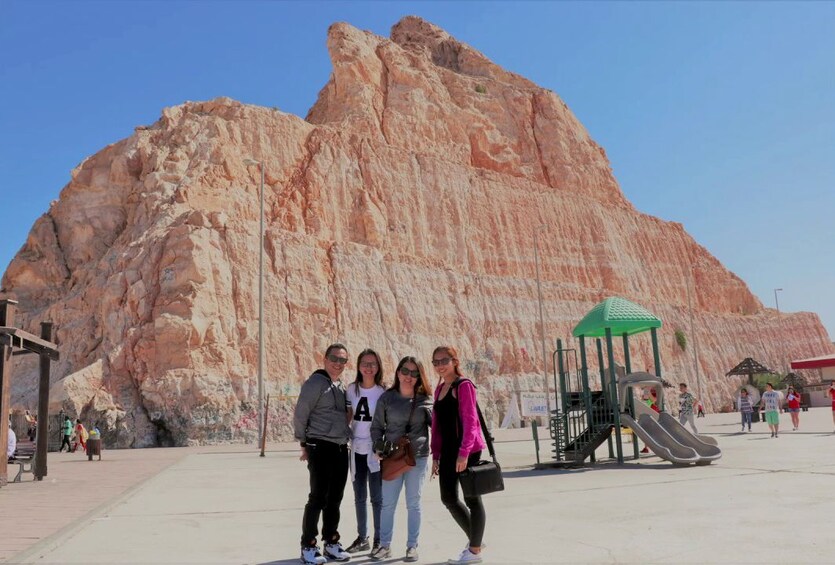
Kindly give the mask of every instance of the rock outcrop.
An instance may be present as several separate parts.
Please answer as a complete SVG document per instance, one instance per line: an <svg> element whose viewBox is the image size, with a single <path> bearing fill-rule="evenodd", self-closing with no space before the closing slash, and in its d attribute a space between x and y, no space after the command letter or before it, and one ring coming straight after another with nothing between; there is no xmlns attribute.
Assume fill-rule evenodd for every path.
<svg viewBox="0 0 835 565"><path fill-rule="evenodd" d="M390 373L399 355L414 354L427 358L436 344L455 343L495 412L510 390L537 390L542 380L534 254L535 233L539 236L547 337L569 337L572 327L600 299L617 294L641 304L664 320L661 338L663 367L669 379L694 381L693 357L675 344L676 328L697 341L708 409L727 404L736 381L721 375L747 355L782 369L790 359L835 352L815 313L781 314L763 307L742 281L690 237L681 226L640 213L628 202L615 180L605 154L557 95L493 64L480 53L419 18L409 16L394 26L389 40L341 23L331 26L327 38L334 72L306 119L224 98L165 109L160 120L86 159L30 235L2 279L3 294L19 299L21 324L32 332L40 319L55 321L62 356L53 373L54 395L66 409L101 422L107 443L120 446L181 445L191 442L249 441L255 437L259 187L259 167L244 164L246 158L263 160L266 176L265 361L271 437L287 437L294 398L301 382L319 363L324 346L337 339L347 343L352 354L369 345L381 351ZM12 405L33 407L37 380L34 359L15 358ZM649 338L633 340L633 367L651 366ZM688 329L687 284L693 287L695 335Z"/></svg>

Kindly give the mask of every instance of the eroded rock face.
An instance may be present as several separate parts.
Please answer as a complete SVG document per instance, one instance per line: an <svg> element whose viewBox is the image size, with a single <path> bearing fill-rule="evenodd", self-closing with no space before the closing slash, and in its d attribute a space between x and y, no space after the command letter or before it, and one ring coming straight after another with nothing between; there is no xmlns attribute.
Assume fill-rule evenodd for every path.
<svg viewBox="0 0 835 565"><path fill-rule="evenodd" d="M660 336L665 377L694 383L693 357L676 346L673 331L681 328L699 348L700 372L707 376L705 405L712 410L728 403L736 381L721 376L746 355L781 369L792 359L834 351L816 314L780 314L764 308L743 283L677 225L637 212L619 189L605 155L557 95L491 63L480 53L419 18L408 17L394 26L390 40L338 23L330 28L327 41L335 71L306 119L222 98L165 109L160 120L85 160L34 229L2 279L3 293L20 301L20 325L34 331L39 320L55 321L62 357L53 372L53 400L101 426L110 445L139 446L254 440L256 399L259 171L244 159L262 159L266 170L265 361L272 438L288 438L294 396L330 341L345 341L353 355L368 346L381 351L390 374L398 357L413 353L426 359L437 344L452 343L460 349L467 373L475 376L493 414L512 390L539 390L542 380L533 244L536 226L546 224L539 237L547 336L568 338L574 325L599 300L615 294L640 303L665 321ZM12 405L33 407L36 400L37 360L15 358ZM649 337L632 339L633 368L651 368ZM696 336L689 331L686 287L693 273Z"/></svg>

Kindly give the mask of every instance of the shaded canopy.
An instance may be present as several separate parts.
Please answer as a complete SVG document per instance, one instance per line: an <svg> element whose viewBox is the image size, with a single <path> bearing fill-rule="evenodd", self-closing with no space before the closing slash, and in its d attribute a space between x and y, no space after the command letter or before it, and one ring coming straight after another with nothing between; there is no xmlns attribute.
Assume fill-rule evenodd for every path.
<svg viewBox="0 0 835 565"><path fill-rule="evenodd" d="M737 375L750 376L757 374L765 374L773 372L750 357L746 358L735 367L725 374L728 376Z"/></svg>
<svg viewBox="0 0 835 565"><path fill-rule="evenodd" d="M790 372L781 380L781 384L794 387L796 390L801 391L806 384L806 380L800 375L794 372Z"/></svg>
<svg viewBox="0 0 835 565"><path fill-rule="evenodd" d="M609 328L614 336L626 334L631 335L661 327L662 321L642 307L628 300L617 297L610 297L593 307L574 329L572 333L574 337L584 336L589 337L602 337L606 334L605 330Z"/></svg>
<svg viewBox="0 0 835 565"><path fill-rule="evenodd" d="M740 375L748 377L748 384L753 385L753 376L756 374L767 374L773 372L753 359L749 357L745 359L735 367L728 372L726 376Z"/></svg>

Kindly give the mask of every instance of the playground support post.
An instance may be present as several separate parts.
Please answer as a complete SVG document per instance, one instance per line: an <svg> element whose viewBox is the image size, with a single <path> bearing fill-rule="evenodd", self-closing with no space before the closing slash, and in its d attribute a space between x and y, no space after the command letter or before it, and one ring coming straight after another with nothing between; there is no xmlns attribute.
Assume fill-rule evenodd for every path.
<svg viewBox="0 0 835 565"><path fill-rule="evenodd" d="M587 419L589 429L592 429L594 422L593 413L591 409L591 395L588 377L588 370L586 352L585 335L579 336L580 358L581 365L580 372L582 382L584 403L587 408ZM595 453L594 452L589 456L592 463L596 461Z"/></svg>
<svg viewBox="0 0 835 565"><path fill-rule="evenodd" d="M48 473L47 457L48 449L48 433L49 423L48 414L50 379L50 360L47 354L41 353L39 357L39 367L40 371L39 378L38 425L36 435L36 453L34 473L36 480L42 480ZM51 343L53 326L52 322L42 322L40 338Z"/></svg>
<svg viewBox="0 0 835 565"><path fill-rule="evenodd" d="M570 434L569 425L570 419L568 416L568 400L565 391L569 389L563 359L562 340L557 338L557 350L555 353L556 364L554 370L559 372L560 388L563 392L561 403L558 399L555 402L555 411L557 408L557 403L559 403L561 410L559 417L564 419L565 424L563 427L564 441L564 445L568 446ZM559 452L558 459L559 461Z"/></svg>
<svg viewBox="0 0 835 565"><path fill-rule="evenodd" d="M657 377L661 378L661 370L660 357L658 345L657 330L656 328L650 328L653 353L655 374ZM664 395L662 394L660 397L660 403L659 410L663 412L664 410L664 404L663 399Z"/></svg>
<svg viewBox="0 0 835 565"><path fill-rule="evenodd" d="M602 390L607 391L609 387L606 384L606 380L604 360L602 350L602 342L598 337L595 341L596 345L599 368ZM607 439L608 450L610 459L614 459L615 457L611 433Z"/></svg>
<svg viewBox="0 0 835 565"><path fill-rule="evenodd" d="M613 342L611 328L606 327L605 331L609 369L609 379L610 397L612 400L612 408L613 410L617 452L617 460L619 464L623 464L624 460L620 419L620 410L617 397L617 392L616 375L614 363L614 359Z"/></svg>
<svg viewBox="0 0 835 565"><path fill-rule="evenodd" d="M625 369L627 375L632 372L629 346L628 339L628 334L624 332L622 335ZM639 452L637 435L635 434L633 429L632 439L634 456L634 459L639 459ZM634 401L634 394L630 392L628 399L628 404L632 415L635 416Z"/></svg>

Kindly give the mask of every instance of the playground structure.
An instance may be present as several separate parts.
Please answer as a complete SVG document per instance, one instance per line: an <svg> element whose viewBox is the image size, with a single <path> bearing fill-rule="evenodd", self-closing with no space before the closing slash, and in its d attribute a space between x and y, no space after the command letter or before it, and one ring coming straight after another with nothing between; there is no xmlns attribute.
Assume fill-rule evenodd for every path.
<svg viewBox="0 0 835 565"><path fill-rule="evenodd" d="M638 437L658 456L675 464L708 464L722 456L714 438L693 434L686 429L670 414L664 411L664 383L662 379L657 333L663 322L644 308L625 299L612 297L598 304L577 324L572 333L579 343L578 349L564 348L561 340L557 339L557 349L553 352L555 399L556 410L551 413L549 425L552 441L553 465L580 465L587 459L595 463L595 452L604 442L608 442L609 457L624 463L623 426L631 429L634 457L639 458ZM651 335L655 374L643 372L632 373L628 336L648 331ZM600 386L596 391L592 389L586 349L586 338L595 338ZM656 388L660 412L655 412L641 400L635 401L635 392L639 392L645 387ZM618 377L613 346L615 335L622 338L624 373ZM601 339L605 339L606 360Z"/></svg>

